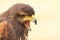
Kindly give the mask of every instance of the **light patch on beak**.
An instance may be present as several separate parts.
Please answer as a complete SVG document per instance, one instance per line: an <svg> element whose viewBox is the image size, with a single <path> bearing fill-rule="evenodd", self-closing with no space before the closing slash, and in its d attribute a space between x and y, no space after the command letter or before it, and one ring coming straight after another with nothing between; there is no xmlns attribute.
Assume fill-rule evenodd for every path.
<svg viewBox="0 0 60 40"><path fill-rule="evenodd" d="M25 18L23 19L24 21L27 20L32 21L34 19L34 15L30 16L23 17Z"/></svg>

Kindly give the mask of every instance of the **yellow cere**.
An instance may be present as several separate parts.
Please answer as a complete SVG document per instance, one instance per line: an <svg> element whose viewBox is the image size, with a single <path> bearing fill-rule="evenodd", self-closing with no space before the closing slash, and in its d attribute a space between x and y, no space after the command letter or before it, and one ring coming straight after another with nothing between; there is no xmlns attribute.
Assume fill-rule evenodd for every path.
<svg viewBox="0 0 60 40"><path fill-rule="evenodd" d="M24 21L27 20L32 21L34 19L34 15L30 16L23 17L25 18L23 19Z"/></svg>

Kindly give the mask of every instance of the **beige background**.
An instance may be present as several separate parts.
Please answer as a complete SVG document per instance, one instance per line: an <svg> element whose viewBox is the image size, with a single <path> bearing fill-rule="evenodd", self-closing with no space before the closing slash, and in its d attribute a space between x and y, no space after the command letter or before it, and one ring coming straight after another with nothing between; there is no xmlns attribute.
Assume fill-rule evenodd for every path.
<svg viewBox="0 0 60 40"><path fill-rule="evenodd" d="M35 26L33 22L31 22L31 26L32 30L33 31L29 32L29 35L28 40L60 40L60 0L0 0L0 13L4 12L5 11L13 5L13 4L18 3L23 3L31 5L34 9L36 14L37 15L35 15L38 21L38 24Z"/></svg>

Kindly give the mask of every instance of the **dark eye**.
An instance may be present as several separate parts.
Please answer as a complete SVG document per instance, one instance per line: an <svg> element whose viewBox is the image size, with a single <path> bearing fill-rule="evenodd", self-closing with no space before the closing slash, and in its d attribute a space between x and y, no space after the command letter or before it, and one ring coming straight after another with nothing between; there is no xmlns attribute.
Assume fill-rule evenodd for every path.
<svg viewBox="0 0 60 40"><path fill-rule="evenodd" d="M25 17L27 15L18 15L18 17Z"/></svg>
<svg viewBox="0 0 60 40"><path fill-rule="evenodd" d="M17 16L20 17L25 17L27 15L22 15L18 13Z"/></svg>
<svg viewBox="0 0 60 40"><path fill-rule="evenodd" d="M27 15L21 15L19 16L25 17Z"/></svg>

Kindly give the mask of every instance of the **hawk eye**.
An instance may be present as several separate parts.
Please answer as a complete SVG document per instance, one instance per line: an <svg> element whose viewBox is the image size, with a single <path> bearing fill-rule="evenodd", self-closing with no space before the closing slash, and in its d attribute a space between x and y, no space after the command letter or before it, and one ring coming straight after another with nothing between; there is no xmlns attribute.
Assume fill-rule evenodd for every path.
<svg viewBox="0 0 60 40"><path fill-rule="evenodd" d="M25 17L27 15L21 15L19 16Z"/></svg>
<svg viewBox="0 0 60 40"><path fill-rule="evenodd" d="M27 15L17 15L20 17L25 17Z"/></svg>

